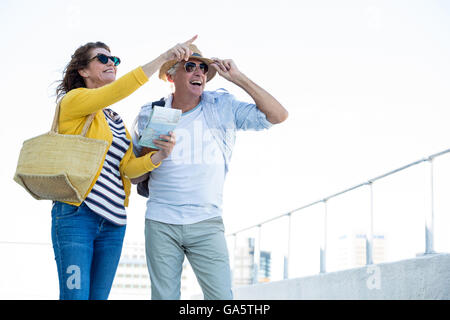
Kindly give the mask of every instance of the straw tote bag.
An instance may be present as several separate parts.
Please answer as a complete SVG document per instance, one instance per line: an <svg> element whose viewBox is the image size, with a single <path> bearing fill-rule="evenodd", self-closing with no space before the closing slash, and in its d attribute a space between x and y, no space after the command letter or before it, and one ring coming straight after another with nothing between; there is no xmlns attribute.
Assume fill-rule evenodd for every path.
<svg viewBox="0 0 450 320"><path fill-rule="evenodd" d="M19 184L37 200L52 200L79 203L83 201L107 151L108 145L107 141L85 137L95 115L91 114L84 125L81 135L58 134L58 124L60 109L60 101L56 108L51 131L45 134L24 141L19 157L14 179Z"/></svg>

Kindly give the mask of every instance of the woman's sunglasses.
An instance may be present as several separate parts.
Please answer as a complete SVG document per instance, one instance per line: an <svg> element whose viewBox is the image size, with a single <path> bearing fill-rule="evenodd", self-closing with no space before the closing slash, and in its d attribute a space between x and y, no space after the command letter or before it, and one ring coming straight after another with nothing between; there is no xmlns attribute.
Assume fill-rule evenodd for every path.
<svg viewBox="0 0 450 320"><path fill-rule="evenodd" d="M208 71L208 65L204 63L200 63L198 66L196 63L192 62L189 61L184 64L184 68L187 73L188 73L194 72L197 68L197 67L201 70L203 74L206 74Z"/></svg>
<svg viewBox="0 0 450 320"><path fill-rule="evenodd" d="M121 61L120 58L113 56L108 56L104 54L97 54L97 55L87 61L89 62L95 59L96 58L103 64L107 64L109 59L113 62L115 66L117 66L119 65Z"/></svg>

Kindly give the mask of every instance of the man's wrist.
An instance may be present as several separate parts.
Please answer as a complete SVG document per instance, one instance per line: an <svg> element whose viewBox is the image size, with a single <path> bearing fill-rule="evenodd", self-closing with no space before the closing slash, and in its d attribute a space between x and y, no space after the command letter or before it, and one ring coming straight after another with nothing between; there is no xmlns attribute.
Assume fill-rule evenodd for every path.
<svg viewBox="0 0 450 320"><path fill-rule="evenodd" d="M249 78L244 74L241 71L238 75L238 76L231 78L231 82L232 82L237 85L241 87L242 87L246 86L249 82Z"/></svg>

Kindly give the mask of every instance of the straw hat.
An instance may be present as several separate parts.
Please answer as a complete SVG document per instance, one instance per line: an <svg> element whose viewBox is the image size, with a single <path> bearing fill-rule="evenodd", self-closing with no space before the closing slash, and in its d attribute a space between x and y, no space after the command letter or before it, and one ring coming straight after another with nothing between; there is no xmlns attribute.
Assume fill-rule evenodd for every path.
<svg viewBox="0 0 450 320"><path fill-rule="evenodd" d="M193 51L192 55L188 58L190 59L194 59L199 60L205 63L209 66L213 61L213 60L206 58L203 57L201 52L194 44L190 44L188 47ZM160 79L166 81L168 80L166 74L169 69L179 61L176 60L172 60L163 64L160 69L159 76ZM207 74L207 82L211 80L215 75L216 74L216 70L215 69L210 67Z"/></svg>

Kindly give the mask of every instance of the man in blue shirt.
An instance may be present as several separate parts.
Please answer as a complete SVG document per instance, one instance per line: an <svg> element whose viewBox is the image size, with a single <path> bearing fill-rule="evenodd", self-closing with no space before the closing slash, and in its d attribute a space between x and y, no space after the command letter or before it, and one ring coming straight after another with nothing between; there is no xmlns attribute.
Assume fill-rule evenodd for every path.
<svg viewBox="0 0 450 320"><path fill-rule="evenodd" d="M222 218L222 198L224 182L234 145L236 130L259 130L266 129L285 120L289 114L277 100L239 71L233 60L210 59L204 58L196 45L179 45L180 54L177 60L170 61L161 67L159 77L163 80L174 84L175 92L158 103L167 108L174 108L182 110L181 119L171 137L177 140L172 152L159 166L150 173L150 179L144 184L148 191L145 231L147 263L150 275L152 299L180 299L180 287L182 267L184 256L188 258L206 299L232 299L230 266ZM216 73L245 90L253 98L254 103L240 102L225 90L211 91L204 91L205 84L214 77ZM152 103L143 106L136 120L133 140L136 156L150 151L138 145L139 138L149 119L152 112Z"/></svg>

